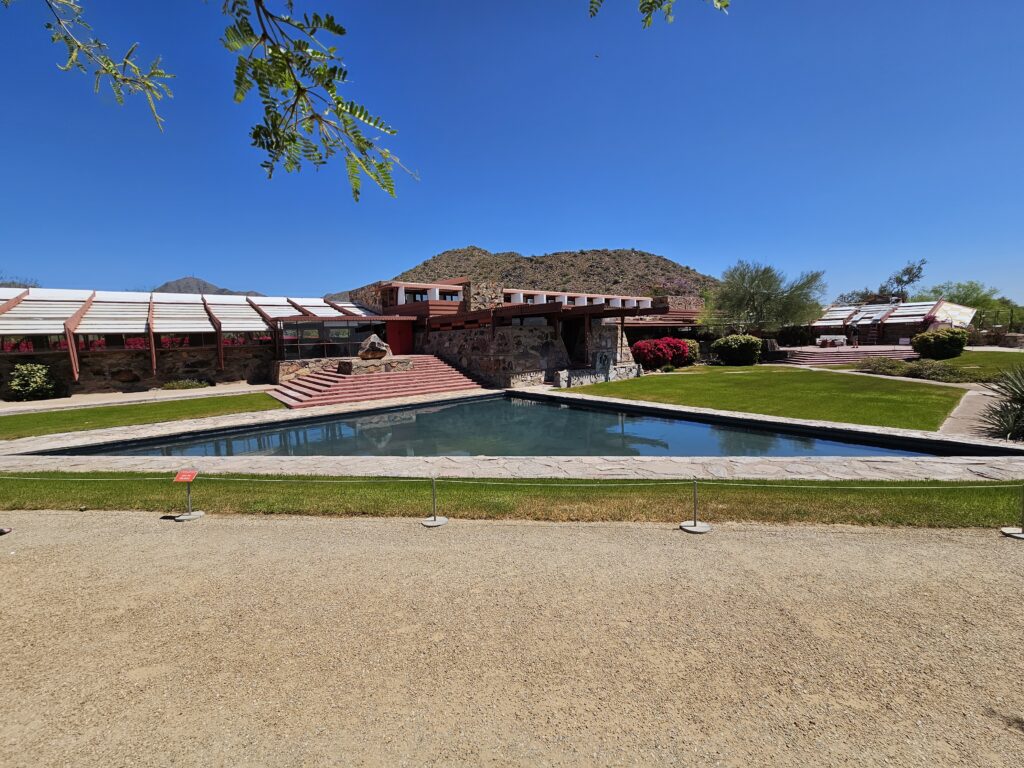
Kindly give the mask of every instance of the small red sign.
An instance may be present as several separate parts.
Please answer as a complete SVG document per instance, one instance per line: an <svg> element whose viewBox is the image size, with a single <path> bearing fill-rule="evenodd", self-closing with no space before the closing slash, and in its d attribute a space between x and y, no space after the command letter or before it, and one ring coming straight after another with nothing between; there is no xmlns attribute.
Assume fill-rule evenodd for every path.
<svg viewBox="0 0 1024 768"><path fill-rule="evenodd" d="M174 478L173 482L184 482L189 483L195 480L198 474L198 470L188 469L190 470L180 470Z"/></svg>

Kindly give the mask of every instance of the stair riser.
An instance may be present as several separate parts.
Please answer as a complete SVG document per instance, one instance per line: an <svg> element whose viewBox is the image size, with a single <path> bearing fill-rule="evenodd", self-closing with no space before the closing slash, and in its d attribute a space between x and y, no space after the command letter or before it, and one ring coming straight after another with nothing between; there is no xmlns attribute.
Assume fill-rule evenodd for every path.
<svg viewBox="0 0 1024 768"><path fill-rule="evenodd" d="M457 388L432 388L418 389L414 391L389 393L378 393L356 397L338 397L309 400L296 403L291 407L299 408L364 402L385 399L395 399L420 395L478 391L480 387L472 386Z"/></svg>
<svg viewBox="0 0 1024 768"><path fill-rule="evenodd" d="M394 398L401 398L423 394L478 391L480 386L455 368L432 356L413 356L413 370L359 375L348 375L330 371L317 371L302 375L280 385L270 394L291 408L301 408L335 404L345 404Z"/></svg>
<svg viewBox="0 0 1024 768"><path fill-rule="evenodd" d="M356 384L347 382L321 387L297 386L281 386L282 390L301 396L314 396L329 392L371 392L386 388L415 386L424 386L438 384L461 384L465 383L476 384L463 377L447 376L425 377L414 380L390 381L383 381L372 384Z"/></svg>

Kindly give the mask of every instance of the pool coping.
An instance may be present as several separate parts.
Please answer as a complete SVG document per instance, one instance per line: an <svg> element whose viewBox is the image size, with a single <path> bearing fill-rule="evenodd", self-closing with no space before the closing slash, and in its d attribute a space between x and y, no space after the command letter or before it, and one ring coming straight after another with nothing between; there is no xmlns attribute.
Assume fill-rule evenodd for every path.
<svg viewBox="0 0 1024 768"><path fill-rule="evenodd" d="M52 471L75 472L171 472L188 464L206 473L282 474L339 476L416 477L629 479L894 480L1024 480L1024 446L985 438L808 420L600 397L540 387L534 388L422 396L284 411L276 410L18 439L0 443L0 472ZM519 397L595 407L614 407L633 412L685 418L707 422L772 429L859 442L884 440L921 441L951 449L959 445L1003 451L1004 456L816 457L478 456L404 457L322 456L167 457L84 455L42 455L38 452L143 440L179 437L200 431L243 430L265 425L313 422L332 416L369 414L394 408L502 397L507 393Z"/></svg>

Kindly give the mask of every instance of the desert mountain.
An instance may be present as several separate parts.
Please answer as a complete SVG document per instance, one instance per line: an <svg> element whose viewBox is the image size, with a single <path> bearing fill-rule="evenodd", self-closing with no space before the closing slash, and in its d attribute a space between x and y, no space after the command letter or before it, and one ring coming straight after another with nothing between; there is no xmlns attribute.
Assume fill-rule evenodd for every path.
<svg viewBox="0 0 1024 768"><path fill-rule="evenodd" d="M192 276L188 276L166 282L155 288L153 292L164 293L178 293L220 295L237 295L262 296L263 294L252 291L239 291L222 288L200 278Z"/></svg>
<svg viewBox="0 0 1024 768"><path fill-rule="evenodd" d="M475 245L443 252L398 275L392 279L416 282L425 282L464 277L476 281L496 282L508 287L527 288L594 293L618 293L630 295L692 294L717 283L716 279L656 254L630 249L602 249L560 252L528 257L514 252L492 253ZM327 298L345 298L346 291Z"/></svg>

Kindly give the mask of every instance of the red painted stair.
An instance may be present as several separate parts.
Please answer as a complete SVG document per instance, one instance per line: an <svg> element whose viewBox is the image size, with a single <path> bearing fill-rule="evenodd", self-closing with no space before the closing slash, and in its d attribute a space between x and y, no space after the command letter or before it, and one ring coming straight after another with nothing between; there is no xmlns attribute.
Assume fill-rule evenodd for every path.
<svg viewBox="0 0 1024 768"><path fill-rule="evenodd" d="M417 395L480 391L480 385L437 357L429 355L409 355L413 362L413 370L407 371L352 375L324 371L308 373L280 385L268 393L291 408L311 407Z"/></svg>

